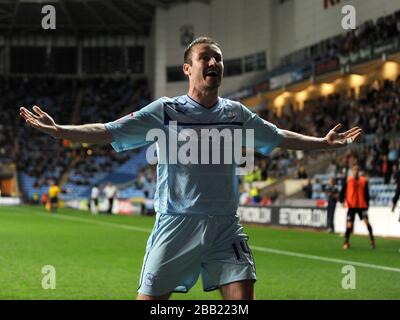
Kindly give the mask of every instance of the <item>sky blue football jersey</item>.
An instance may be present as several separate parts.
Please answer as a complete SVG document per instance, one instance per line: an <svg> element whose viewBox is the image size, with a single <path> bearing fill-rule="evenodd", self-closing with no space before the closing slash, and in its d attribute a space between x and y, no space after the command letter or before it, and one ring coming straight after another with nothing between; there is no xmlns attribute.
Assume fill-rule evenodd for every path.
<svg viewBox="0 0 400 320"><path fill-rule="evenodd" d="M221 135L235 147L250 146L265 155L269 154L282 140L282 132L274 125L262 119L240 103L229 99L219 98L217 103L211 108L207 108L186 95L173 98L162 97L138 111L127 115L115 121L104 124L113 137L112 147L118 152L151 144L156 140L159 160L157 167L157 187L155 197L155 211L161 214L236 215L239 195L238 191L237 162L233 154L229 155L233 150L224 153L228 147L223 137L218 146L221 155L214 159L215 149L212 144L212 139L207 133L214 131L225 133L229 136ZM146 141L151 133L164 133L165 138L159 137ZM185 162L179 160L185 155L198 160ZM254 139L247 139L246 130L252 131ZM242 139L234 139L239 131ZM193 143L187 148L189 139Z"/></svg>

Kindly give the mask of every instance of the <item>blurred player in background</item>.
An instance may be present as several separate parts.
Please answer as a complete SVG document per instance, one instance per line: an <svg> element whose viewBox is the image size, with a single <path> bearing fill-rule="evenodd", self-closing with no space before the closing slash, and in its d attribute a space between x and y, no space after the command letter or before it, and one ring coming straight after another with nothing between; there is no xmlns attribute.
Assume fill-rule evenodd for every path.
<svg viewBox="0 0 400 320"><path fill-rule="evenodd" d="M108 201L108 209L107 213L112 214L112 212L114 201L117 195L117 187L110 182L109 181L103 190L103 191Z"/></svg>
<svg viewBox="0 0 400 320"><path fill-rule="evenodd" d="M342 203L345 202L348 209L347 216L347 220L345 236L345 241L343 247L346 250L350 248L350 237L353 230L356 213L359 217L359 219L364 221L369 233L371 249L375 249L375 240L373 235L373 231L368 219L369 197L369 188L367 179L360 171L360 167L358 163L354 163L351 168L352 174L346 179L342 188L340 198Z"/></svg>
<svg viewBox="0 0 400 320"><path fill-rule="evenodd" d="M395 194L392 200L392 212L395 212L395 209L400 196L400 173L397 164L394 164L393 167L392 181L390 181L396 185L396 187ZM399 217L399 223L400 221L400 215Z"/></svg>
<svg viewBox="0 0 400 320"><path fill-rule="evenodd" d="M336 204L339 199L339 192L337 187L335 178L334 177L330 177L328 183L325 187L325 191L327 199L328 204L327 205L327 220L328 232L333 233L334 233L334 216L336 208Z"/></svg>
<svg viewBox="0 0 400 320"><path fill-rule="evenodd" d="M57 183L54 181L52 181L48 191L50 204L50 208L53 213L57 212L58 205L59 199L58 197L61 192L61 190Z"/></svg>
<svg viewBox="0 0 400 320"><path fill-rule="evenodd" d="M98 206L100 191L97 185L94 185L91 190L91 194L90 198L89 203L90 210L92 214L96 214L98 211Z"/></svg>
<svg viewBox="0 0 400 320"><path fill-rule="evenodd" d="M188 292L202 275L204 291L219 289L224 299L254 299L255 267L252 253L247 243L248 237L244 232L237 215L238 199L238 181L235 171L236 164L201 164L159 163L155 207L157 216L153 231L148 241L140 279L138 299L168 299L172 292ZM361 135L361 128L355 127L343 133L338 133L342 125L337 125L322 138L307 136L280 129L260 117L238 102L218 97L218 90L221 84L224 68L222 51L219 44L205 36L193 41L185 50L183 71L189 80L188 94L173 98L162 97L138 111L113 122L73 126L56 124L52 118L37 106L33 106L34 114L25 108L21 108L21 115L29 125L55 137L81 142L102 144L109 143L118 151L141 147L154 142L146 140L147 132L156 128L169 133L170 121L176 121L178 125L175 130L207 128L252 130L254 136L252 146L267 156L275 147L297 150L313 150L343 147L351 143ZM250 144L248 140L244 145Z"/></svg>
<svg viewBox="0 0 400 320"><path fill-rule="evenodd" d="M396 188L394 196L392 200L392 211L394 214L396 206L400 196L400 172L397 164L394 164L393 166L392 181L390 181L396 185ZM398 221L400 222L400 213ZM400 249L398 251L400 254Z"/></svg>

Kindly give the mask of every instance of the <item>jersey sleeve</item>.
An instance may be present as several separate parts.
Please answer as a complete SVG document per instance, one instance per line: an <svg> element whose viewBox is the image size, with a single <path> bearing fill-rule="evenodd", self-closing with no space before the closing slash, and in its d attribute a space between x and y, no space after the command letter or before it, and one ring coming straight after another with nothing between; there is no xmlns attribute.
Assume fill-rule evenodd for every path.
<svg viewBox="0 0 400 320"><path fill-rule="evenodd" d="M263 119L242 105L243 117L243 127L245 130L244 135L246 135L246 130L252 129L254 134L254 149L263 154L263 155L267 155L276 147L280 144L283 138L283 134L279 128L273 124ZM245 146L249 146L249 141L245 140Z"/></svg>
<svg viewBox="0 0 400 320"><path fill-rule="evenodd" d="M141 147L154 142L155 141L146 141L146 136L151 129L163 129L163 102L159 99L148 105L137 112L133 112L119 119L105 124L106 129L112 134L112 147L118 152Z"/></svg>

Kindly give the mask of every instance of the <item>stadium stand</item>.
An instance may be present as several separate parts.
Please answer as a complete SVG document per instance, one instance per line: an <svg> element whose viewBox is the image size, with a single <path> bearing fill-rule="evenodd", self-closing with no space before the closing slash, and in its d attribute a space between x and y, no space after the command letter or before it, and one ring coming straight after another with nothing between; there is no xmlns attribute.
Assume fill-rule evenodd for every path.
<svg viewBox="0 0 400 320"><path fill-rule="evenodd" d="M379 57L382 52L376 53L372 52L371 48L375 46L386 45L392 46L391 51L396 51L398 48L398 37L400 34L400 12L396 12L373 20L366 21L353 30L325 39L319 42L292 52L280 58L280 64L269 71L251 84L243 87L227 96L237 99L244 99L260 92L272 89L271 79L289 72L293 72L292 80L285 84L295 83L306 79L312 75L325 73L337 70L342 66L351 62L358 62L370 60Z"/></svg>
<svg viewBox="0 0 400 320"><path fill-rule="evenodd" d="M119 175L125 179L133 180L136 167L128 160L135 155L135 151L118 154L109 146L100 147L75 144L68 141L57 141L30 128L26 128L17 116L19 106L41 105L47 111L54 116L55 121L61 123L83 123L91 117L92 121L104 122L114 120L127 111L132 112L147 104L149 99L146 81L141 80L119 79L89 79L85 80L54 78L44 78L0 77L0 105L3 112L0 115L0 156L3 162L16 162L19 173L19 180L25 197L28 201L36 194L40 195L47 192L50 181L59 181L63 179L68 181L63 186L64 198L86 197L93 183L102 183L102 179L119 182L124 182L115 178ZM79 108L80 104L85 105L81 113L74 112L73 108ZM77 103L80 92L84 92L82 100ZM127 177L128 167L133 170ZM144 163L142 155L138 164ZM71 117L80 116L74 121Z"/></svg>
<svg viewBox="0 0 400 320"><path fill-rule="evenodd" d="M50 180L62 180L65 198L87 197L92 184L104 184L109 181L121 185L120 194L126 197L144 193L133 182L138 183L135 175L145 164L142 151L117 154L109 147L96 147L74 144L67 141L55 142L50 138L23 126L15 115L19 105L44 105L59 123L106 122L138 109L147 104L150 99L149 88L145 80L134 80L128 77L79 79L71 78L0 77L0 104L2 108L0 131L0 156L3 162L16 162L21 186L26 198L30 199L36 193L41 194L46 191ZM390 175L393 165L399 160L400 142L394 138L386 138L382 135L395 136L400 130L400 77L395 81L375 81L372 85L363 88L358 97L353 94L346 95L335 93L308 102L306 108L299 110L289 103L279 115L276 110L265 108L259 112L261 116L281 128L316 136L324 136L333 123L341 122L344 127L361 126L366 136L362 150L357 151L358 157L369 176L380 178L371 183L372 200L379 204L387 204L394 191L390 183ZM325 59L335 59L342 63L347 56L373 45L396 39L400 33L400 19L397 13L372 21L368 21L352 31L330 38L281 58L281 65L268 72L264 80L299 67L315 72L316 64ZM329 153L319 154L277 150L266 158L256 157L256 170L243 179L244 182L268 181L272 184L280 179L290 176L301 178L313 178L312 199L325 199L323 187L328 177L332 175L341 178L347 165L338 163L334 173L320 173L309 177L306 170L311 164L329 158ZM152 194L151 182L153 178L145 177L145 195ZM260 89L256 82L249 92L255 92Z"/></svg>

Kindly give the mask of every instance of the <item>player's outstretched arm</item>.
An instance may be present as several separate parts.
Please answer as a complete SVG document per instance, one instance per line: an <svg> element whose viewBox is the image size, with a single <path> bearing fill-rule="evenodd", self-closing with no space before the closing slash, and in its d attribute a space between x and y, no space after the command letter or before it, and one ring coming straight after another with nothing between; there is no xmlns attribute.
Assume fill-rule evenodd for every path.
<svg viewBox="0 0 400 320"><path fill-rule="evenodd" d="M81 125L60 125L56 124L52 117L45 112L41 110L38 106L34 106L33 109L34 113L23 107L20 108L20 116L31 126L55 138L65 139L77 142L96 144L107 144L112 142L112 137L110 133L106 128L104 124L100 123Z"/></svg>
<svg viewBox="0 0 400 320"><path fill-rule="evenodd" d="M352 143L361 136L362 129L358 127L354 127L351 129L343 133L338 133L341 127L341 123L332 128L325 137L321 138L313 137L300 134L290 131L286 130L281 130L284 136L282 141L279 146L279 147L287 149L298 150L310 150L327 149L331 149L343 147L348 145Z"/></svg>

